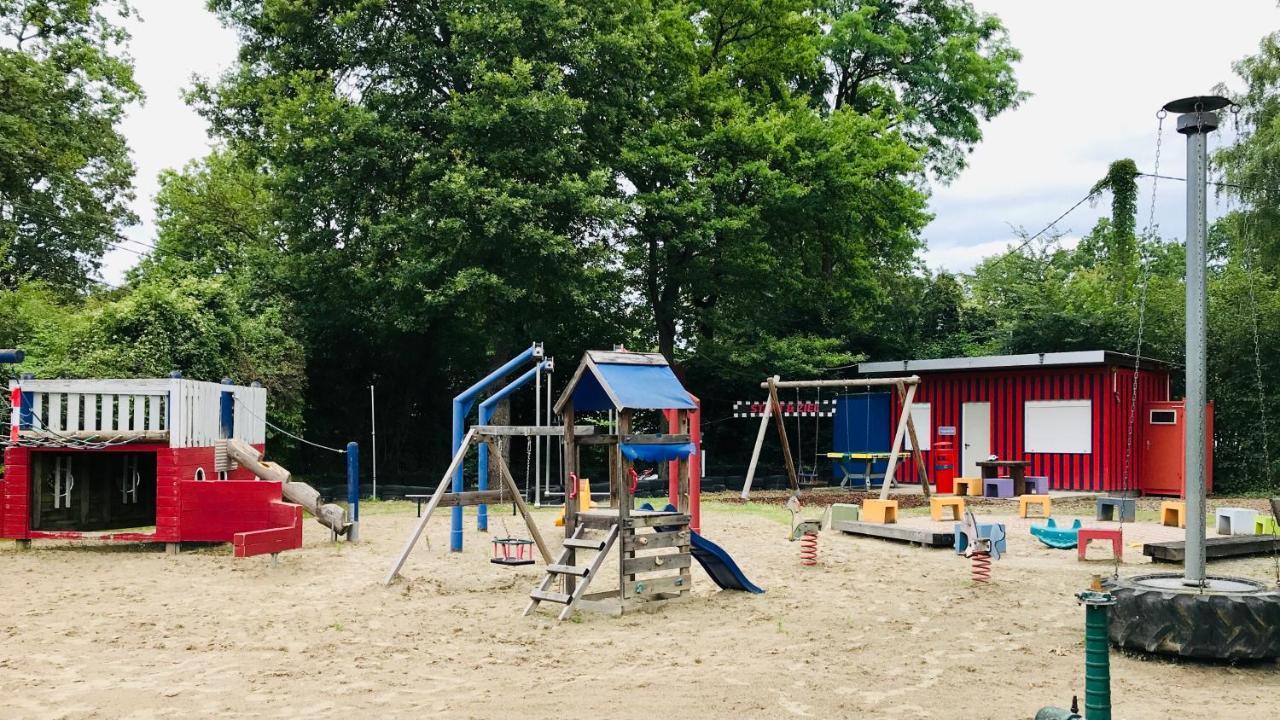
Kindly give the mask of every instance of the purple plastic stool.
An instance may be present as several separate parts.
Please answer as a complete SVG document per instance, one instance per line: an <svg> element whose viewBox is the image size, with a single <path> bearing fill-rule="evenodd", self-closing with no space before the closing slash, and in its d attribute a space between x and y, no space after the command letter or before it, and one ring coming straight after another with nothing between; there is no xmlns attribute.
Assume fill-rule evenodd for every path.
<svg viewBox="0 0 1280 720"><path fill-rule="evenodd" d="M1026 476L1025 479L1027 494L1044 495L1048 494L1049 490L1049 484L1047 476Z"/></svg>
<svg viewBox="0 0 1280 720"><path fill-rule="evenodd" d="M984 481L984 497L1007 498L1012 498L1014 494L1013 479L1009 478L986 478Z"/></svg>

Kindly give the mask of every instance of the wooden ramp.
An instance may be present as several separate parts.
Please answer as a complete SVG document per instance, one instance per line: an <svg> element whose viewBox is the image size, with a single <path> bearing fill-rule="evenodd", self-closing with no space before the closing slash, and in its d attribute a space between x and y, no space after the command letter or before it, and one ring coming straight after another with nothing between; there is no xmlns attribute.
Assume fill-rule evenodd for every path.
<svg viewBox="0 0 1280 720"><path fill-rule="evenodd" d="M935 548L953 548L955 543L955 532L945 531L894 524L882 524L848 521L832 521L831 528L846 533L856 535L909 543Z"/></svg>
<svg viewBox="0 0 1280 720"><path fill-rule="evenodd" d="M1280 537L1263 535L1242 535L1210 538L1205 539L1205 560L1214 560L1265 555L1280 551ZM1149 543L1143 545L1143 554L1152 558L1152 562L1183 563L1185 556L1185 541L1169 541L1171 542Z"/></svg>

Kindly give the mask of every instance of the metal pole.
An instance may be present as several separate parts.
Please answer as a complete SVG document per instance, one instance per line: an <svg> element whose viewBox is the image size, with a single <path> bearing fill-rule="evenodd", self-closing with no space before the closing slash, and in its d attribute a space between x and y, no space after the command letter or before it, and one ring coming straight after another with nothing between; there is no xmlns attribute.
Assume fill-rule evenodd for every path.
<svg viewBox="0 0 1280 720"><path fill-rule="evenodd" d="M534 443L534 482L535 488L540 481L543 440L542 436L535 436L527 440ZM542 375L540 371L535 378L535 420L534 425L539 427L543 425L542 408ZM522 490L527 494L528 490L526 477L526 487Z"/></svg>
<svg viewBox="0 0 1280 720"><path fill-rule="evenodd" d="M1186 213L1186 356L1185 442L1186 548L1183 583L1188 586L1202 586L1205 581L1205 535L1206 393L1207 378L1206 365L1206 217L1207 135L1218 127L1218 116L1212 112L1197 111L1179 115L1176 131L1187 136Z"/></svg>
<svg viewBox="0 0 1280 720"><path fill-rule="evenodd" d="M377 487L376 444L376 420L375 397L375 389L372 383L369 387L370 393L371 433L371 453L372 475L372 499L377 500L378 496Z"/></svg>
<svg viewBox="0 0 1280 720"><path fill-rule="evenodd" d="M347 482L349 510L351 517L351 524L347 536L349 542L359 542L359 459L358 444L354 442L349 442L346 447L347 471Z"/></svg>

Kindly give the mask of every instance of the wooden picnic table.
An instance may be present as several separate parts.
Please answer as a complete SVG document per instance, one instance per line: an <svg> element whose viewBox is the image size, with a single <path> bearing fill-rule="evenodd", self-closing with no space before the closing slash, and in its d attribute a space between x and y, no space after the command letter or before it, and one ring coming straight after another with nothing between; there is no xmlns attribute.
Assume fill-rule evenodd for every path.
<svg viewBox="0 0 1280 720"><path fill-rule="evenodd" d="M1008 476L1013 482L1014 497L1026 495L1026 471L1031 463L1025 460L989 460L976 462L981 470L983 482L983 492L985 496L985 480L1003 477L999 474L1002 468L1008 470Z"/></svg>
<svg viewBox="0 0 1280 720"><path fill-rule="evenodd" d="M830 452L826 454L827 458L843 462L860 461L864 462L864 473L860 476L850 473L842 464L841 469L843 476L840 487L853 487L852 480L859 479L864 481L866 491L871 491L871 482L874 476L873 469L874 462L881 460L887 460L892 454L887 451L859 451L857 452ZM890 487L896 486L896 480Z"/></svg>

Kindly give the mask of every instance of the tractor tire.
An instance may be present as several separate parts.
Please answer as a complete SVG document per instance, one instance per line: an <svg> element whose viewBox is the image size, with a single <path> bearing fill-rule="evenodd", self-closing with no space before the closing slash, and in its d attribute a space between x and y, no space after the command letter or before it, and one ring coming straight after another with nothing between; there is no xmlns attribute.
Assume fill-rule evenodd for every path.
<svg viewBox="0 0 1280 720"><path fill-rule="evenodd" d="M1115 646L1144 652L1208 660L1235 661L1263 661L1280 657L1280 593L1259 582L1241 578L1214 577L1209 580L1228 584L1228 589L1201 589L1180 587L1181 574L1159 573L1112 580L1106 586L1117 602L1111 611L1109 637Z"/></svg>

